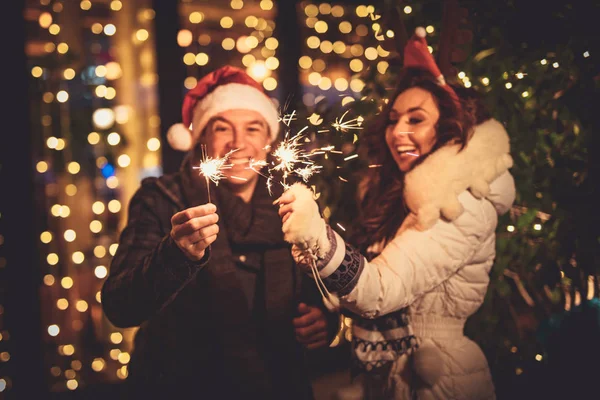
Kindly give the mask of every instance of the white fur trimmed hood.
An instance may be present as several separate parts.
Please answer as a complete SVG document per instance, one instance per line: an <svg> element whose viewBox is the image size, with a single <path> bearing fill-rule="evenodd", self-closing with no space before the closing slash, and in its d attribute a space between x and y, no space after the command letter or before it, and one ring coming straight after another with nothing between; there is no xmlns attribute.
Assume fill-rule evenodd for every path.
<svg viewBox="0 0 600 400"><path fill-rule="evenodd" d="M515 189L491 184L513 166L513 161L510 152L509 136L501 123L493 118L475 127L472 137L465 148L459 152L460 145L444 146L433 153L422 163L406 174L404 196L408 207L417 217L419 230L431 228L441 216L452 221L462 214L463 208L457 197L467 189L477 198L485 197L492 201L498 212L503 214L511 207ZM496 192L508 189L513 191L513 196L503 196Z"/></svg>

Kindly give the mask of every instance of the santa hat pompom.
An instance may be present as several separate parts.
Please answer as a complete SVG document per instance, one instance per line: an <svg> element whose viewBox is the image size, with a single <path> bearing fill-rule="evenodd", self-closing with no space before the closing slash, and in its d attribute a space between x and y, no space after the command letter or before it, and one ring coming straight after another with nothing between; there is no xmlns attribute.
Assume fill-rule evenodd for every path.
<svg viewBox="0 0 600 400"><path fill-rule="evenodd" d="M422 38L425 38L426 36L426 30L422 27L418 27L415 29L415 33L418 37Z"/></svg>
<svg viewBox="0 0 600 400"><path fill-rule="evenodd" d="M185 152L192 148L192 136L190 130L182 123L176 123L169 128L167 134L167 138L168 142L173 149Z"/></svg>

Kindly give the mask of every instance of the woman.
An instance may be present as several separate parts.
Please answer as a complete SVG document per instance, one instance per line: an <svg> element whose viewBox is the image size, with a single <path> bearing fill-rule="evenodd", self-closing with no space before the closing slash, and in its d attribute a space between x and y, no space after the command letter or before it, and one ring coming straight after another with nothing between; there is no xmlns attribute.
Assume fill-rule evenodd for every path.
<svg viewBox="0 0 600 400"><path fill-rule="evenodd" d="M507 171L512 165L508 137L502 125L495 120L489 119L473 99L459 99L454 89L445 83L428 51L423 35L416 34L409 42L405 51L405 64L396 93L383 114L387 121L385 128L367 137L365 142L370 163L382 164L364 183L362 205L363 234L358 244L376 256L369 261L328 226L321 217L311 191L303 185L294 184L279 200L285 238L294 245L294 256L300 262L313 266L317 284L321 284L329 302L358 316L353 327L355 360L370 374L364 397L404 399L416 395L421 399L482 399L495 397L493 384L485 356L477 345L462 334L466 319L477 311L484 299L495 254L495 233L498 215L508 211L514 200L514 181Z"/></svg>

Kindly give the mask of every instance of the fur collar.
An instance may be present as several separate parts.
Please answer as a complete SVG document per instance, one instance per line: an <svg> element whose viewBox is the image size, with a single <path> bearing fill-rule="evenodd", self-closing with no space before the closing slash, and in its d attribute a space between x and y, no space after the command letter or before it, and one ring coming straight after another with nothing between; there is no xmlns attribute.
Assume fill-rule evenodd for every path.
<svg viewBox="0 0 600 400"><path fill-rule="evenodd" d="M501 123L493 118L475 127L471 138L466 147L459 152L460 145L450 145L442 147L433 153L422 163L406 174L404 194L408 208L414 213L417 219L417 229L424 230L430 228L442 216L449 220L453 220L462 214L463 208L457 197L467 189L477 198L487 197L490 193L490 183L513 166L513 161L510 155L510 146L508 134Z"/></svg>

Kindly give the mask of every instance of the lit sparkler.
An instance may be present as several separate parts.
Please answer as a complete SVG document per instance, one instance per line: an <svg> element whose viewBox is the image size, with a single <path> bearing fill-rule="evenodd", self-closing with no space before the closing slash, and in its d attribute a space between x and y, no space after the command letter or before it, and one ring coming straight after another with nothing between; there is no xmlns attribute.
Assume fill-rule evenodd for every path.
<svg viewBox="0 0 600 400"><path fill-rule="evenodd" d="M349 111L348 109L340 118L336 118L335 122L332 125L332 127L341 132L346 132L352 129L363 129L362 125L363 119L361 116L347 121L343 121L344 118Z"/></svg>
<svg viewBox="0 0 600 400"><path fill-rule="evenodd" d="M199 166L192 167L194 169L198 169L200 174L204 176L206 180L209 203L211 202L210 195L209 180L214 182L217 187L220 180L226 178L226 175L222 171L226 169L231 169L233 165L227 163L231 154L238 150L236 149L232 150L222 157L208 157L207 154L206 145L201 145L202 159Z"/></svg>

